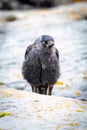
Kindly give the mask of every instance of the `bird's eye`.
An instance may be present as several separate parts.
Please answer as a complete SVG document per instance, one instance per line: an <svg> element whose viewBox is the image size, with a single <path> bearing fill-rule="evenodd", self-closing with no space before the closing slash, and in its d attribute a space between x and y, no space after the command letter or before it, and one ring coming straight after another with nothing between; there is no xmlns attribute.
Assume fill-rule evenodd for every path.
<svg viewBox="0 0 87 130"><path fill-rule="evenodd" d="M45 44L48 44L48 41L45 41Z"/></svg>

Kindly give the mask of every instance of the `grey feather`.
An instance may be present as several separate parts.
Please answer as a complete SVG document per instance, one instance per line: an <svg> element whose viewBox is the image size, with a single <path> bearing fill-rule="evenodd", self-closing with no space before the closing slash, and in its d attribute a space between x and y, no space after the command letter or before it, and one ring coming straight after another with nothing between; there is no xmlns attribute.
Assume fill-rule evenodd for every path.
<svg viewBox="0 0 87 130"><path fill-rule="evenodd" d="M53 38L52 37L47 35L44 35L42 36L37 39L36 39L35 43L27 47L25 54L25 57L22 68L22 72L24 79L26 79L30 84L32 88L32 91L38 93L43 94L47 94L47 92L50 96L51 95L53 86L56 82L58 79L60 75L59 62L59 54L58 49L53 45L50 49L49 45L51 41L54 42ZM48 93L47 91L48 89Z"/></svg>

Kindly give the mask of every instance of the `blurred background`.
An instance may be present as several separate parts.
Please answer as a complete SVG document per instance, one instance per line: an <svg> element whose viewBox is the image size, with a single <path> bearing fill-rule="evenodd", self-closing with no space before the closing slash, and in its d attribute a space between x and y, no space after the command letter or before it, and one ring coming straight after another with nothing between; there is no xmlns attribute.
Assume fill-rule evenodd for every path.
<svg viewBox="0 0 87 130"><path fill-rule="evenodd" d="M59 81L55 84L54 88L53 93L54 96L58 96L69 97L78 99L83 100L87 100L87 0L0 0L0 86L5 85L8 87L26 91L31 91L31 88L30 88L28 83L24 80L21 73L21 69L24 58L24 54L27 46L33 43L35 39L41 35L45 34L52 35L55 40L56 46L58 48L60 56L60 65L61 75Z"/></svg>
<svg viewBox="0 0 87 130"><path fill-rule="evenodd" d="M9 10L22 9L22 10L25 9L38 8L42 8L46 7L46 8L58 6L62 4L66 5L69 4L73 3L74 2L82 2L87 1L87 0L0 0L0 9L3 10Z"/></svg>
<svg viewBox="0 0 87 130"><path fill-rule="evenodd" d="M74 2L83 2L87 1L87 0L0 0L0 9L4 10L8 10L23 9L27 9L36 8L40 8L38 7L42 8L46 7L46 8L58 6L62 4L63 5L64 4L65 5L70 4Z"/></svg>

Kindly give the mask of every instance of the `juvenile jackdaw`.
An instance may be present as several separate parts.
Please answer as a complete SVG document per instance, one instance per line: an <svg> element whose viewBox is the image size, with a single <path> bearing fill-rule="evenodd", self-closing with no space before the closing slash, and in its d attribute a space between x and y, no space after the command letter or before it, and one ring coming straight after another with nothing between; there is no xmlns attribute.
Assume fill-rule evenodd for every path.
<svg viewBox="0 0 87 130"><path fill-rule="evenodd" d="M35 92L40 94L44 94L47 95L45 94L51 95L53 86L56 82L60 75L59 64L59 53L57 49L58 48L55 48L54 44L54 40L51 36L45 35L43 35L37 39L36 40L33 44L28 46L25 53L25 57L22 68L22 72L24 79L25 79L30 83L32 90L32 92Z"/></svg>

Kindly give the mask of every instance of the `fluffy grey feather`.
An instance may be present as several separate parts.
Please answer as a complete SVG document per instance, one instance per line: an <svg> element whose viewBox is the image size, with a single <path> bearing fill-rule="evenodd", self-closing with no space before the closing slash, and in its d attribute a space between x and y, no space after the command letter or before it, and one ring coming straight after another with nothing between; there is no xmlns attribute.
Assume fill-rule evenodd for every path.
<svg viewBox="0 0 87 130"><path fill-rule="evenodd" d="M54 40L51 36L45 35L44 35L40 37L34 42L34 44L28 46L25 53L25 57L22 68L22 72L24 79L26 79L30 84L32 88L32 91L38 93L42 94L46 94L51 95L53 86L56 82L58 79L60 75L59 62L59 53L57 49L58 48L55 48L54 44Z"/></svg>

